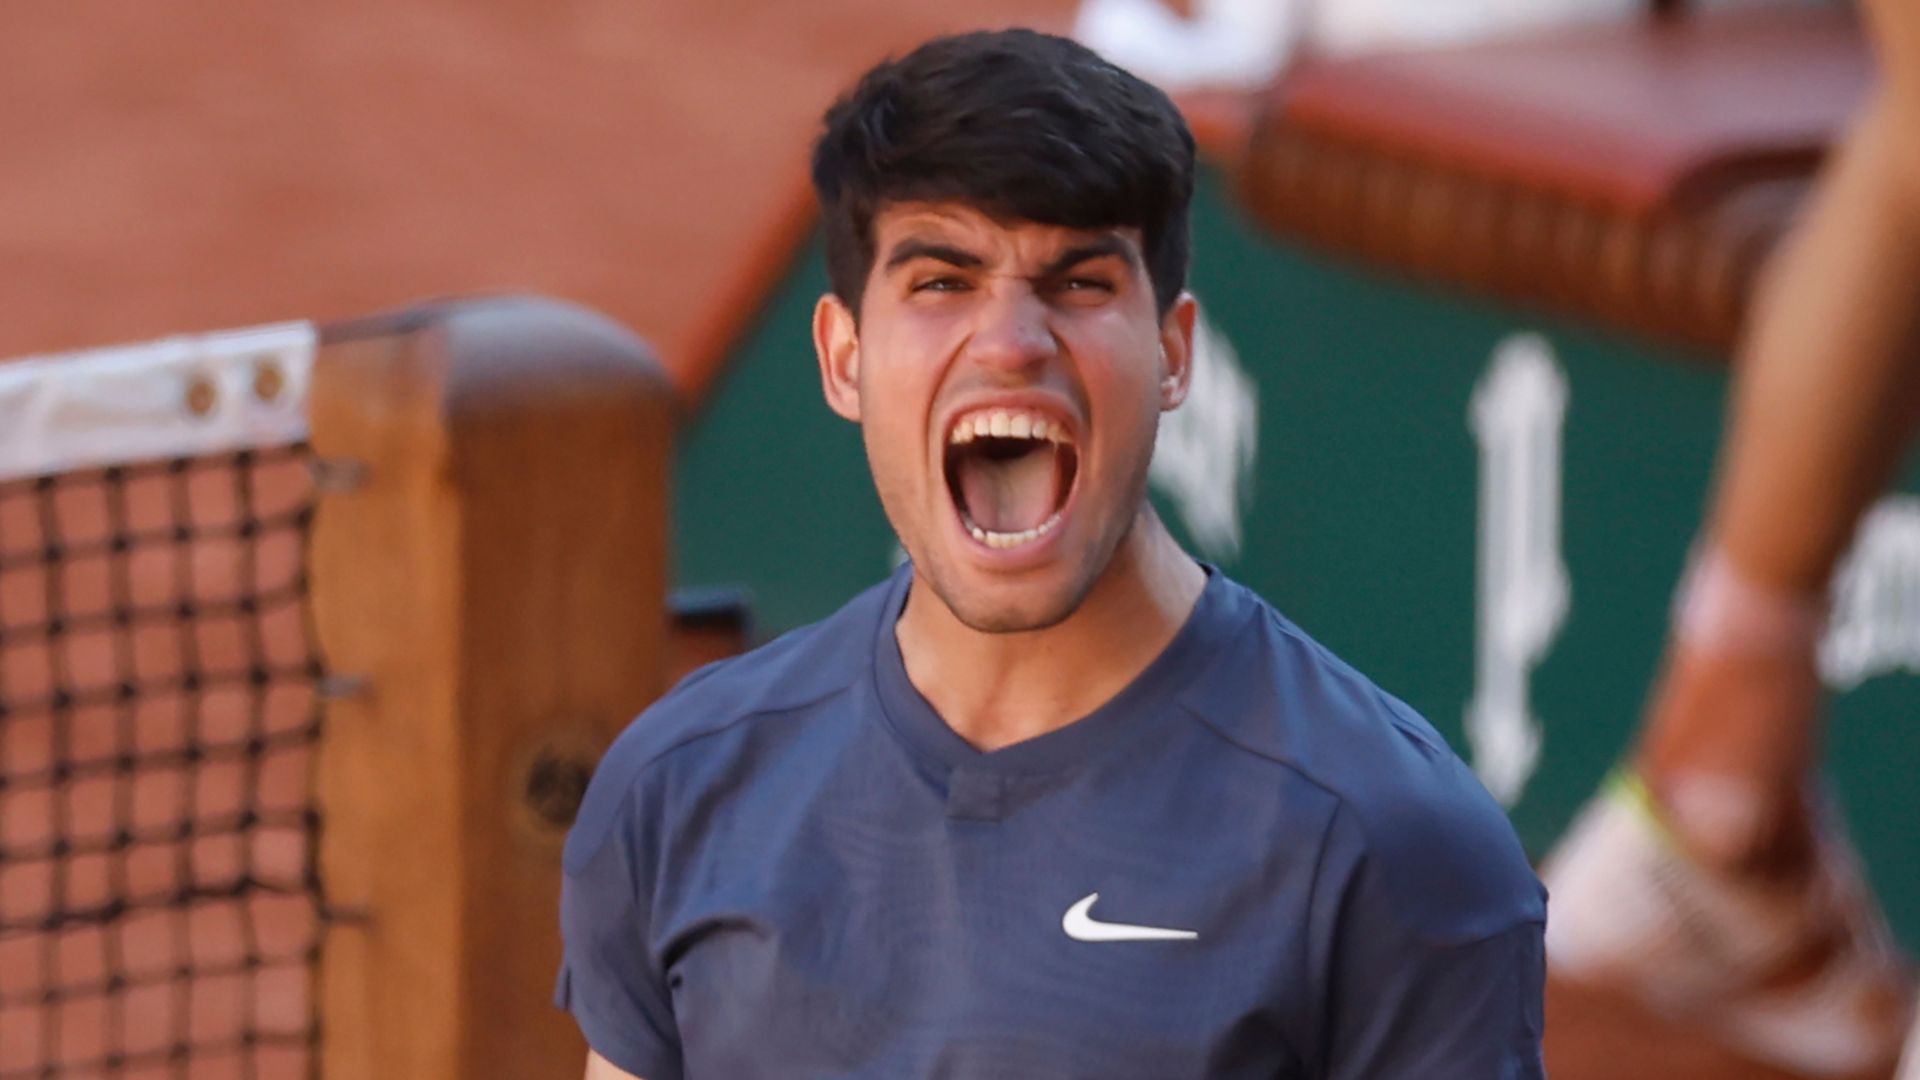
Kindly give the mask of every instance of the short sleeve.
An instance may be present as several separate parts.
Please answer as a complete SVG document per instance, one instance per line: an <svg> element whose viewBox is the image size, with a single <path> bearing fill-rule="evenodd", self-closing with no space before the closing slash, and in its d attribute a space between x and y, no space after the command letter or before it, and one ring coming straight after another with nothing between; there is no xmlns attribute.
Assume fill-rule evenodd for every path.
<svg viewBox="0 0 1920 1080"><path fill-rule="evenodd" d="M1522 924L1489 938L1459 945L1418 947L1392 956L1376 948L1351 956L1352 970L1343 973L1347 989L1333 1000L1328 1080L1453 1080L1544 1080L1541 1052L1544 959L1542 926Z"/></svg>
<svg viewBox="0 0 1920 1080"><path fill-rule="evenodd" d="M647 879L636 869L648 861L636 849L634 833L620 821L593 821L585 810L568 842L562 886L560 919L563 941L563 959L555 996L556 1005L571 1012L591 1048L616 1066L644 1080L681 1080L684 1071L668 986L648 944ZM592 827L598 836L582 834L582 827Z"/></svg>
<svg viewBox="0 0 1920 1080"><path fill-rule="evenodd" d="M1334 854L1338 910L1330 913L1324 959L1324 1035L1319 1076L1332 1080L1543 1080L1544 909L1537 879L1516 852L1518 867L1478 863L1472 858L1424 882L1409 879L1403 868L1382 866L1380 850L1352 849Z"/></svg>

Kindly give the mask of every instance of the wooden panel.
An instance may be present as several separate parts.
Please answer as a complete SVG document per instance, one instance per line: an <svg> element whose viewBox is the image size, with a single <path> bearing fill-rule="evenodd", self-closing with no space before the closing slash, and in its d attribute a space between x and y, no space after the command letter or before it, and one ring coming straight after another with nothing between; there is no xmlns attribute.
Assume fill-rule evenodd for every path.
<svg viewBox="0 0 1920 1080"><path fill-rule="evenodd" d="M530 299L437 305L329 332L313 383L313 444L337 490L323 495L313 538L314 607L321 643L337 688L321 739L322 879L338 915L321 963L324 1076L353 1078L564 1075L578 1069L585 1050L569 1019L548 1004L559 955L556 919L560 843L599 750L660 688L665 663L664 552L670 421L667 384L629 334L581 310Z"/></svg>
<svg viewBox="0 0 1920 1080"><path fill-rule="evenodd" d="M367 483L322 496L312 541L313 609L323 655L331 671L367 680L363 691L329 703L320 740L315 791L324 816L319 869L330 907L340 918L327 933L320 970L324 1076L448 1076L456 1053L460 991L458 900L461 890L456 770L458 548L456 500L445 481L446 437L438 416L445 375L441 360L408 336L368 338L322 349L311 389L316 452L335 463L363 463Z"/></svg>
<svg viewBox="0 0 1920 1080"><path fill-rule="evenodd" d="M560 843L602 747L662 688L665 647L665 552L668 462L672 429L667 382L639 358L637 343L614 326L557 308L496 305L448 321L440 333L454 361L447 398L453 484L461 499L460 728L465 738L463 831L471 884L464 897L467 1026L462 1044L465 1076L537 1077L568 1073L584 1060L584 1045L570 1019L549 1005L558 964L557 908Z"/></svg>

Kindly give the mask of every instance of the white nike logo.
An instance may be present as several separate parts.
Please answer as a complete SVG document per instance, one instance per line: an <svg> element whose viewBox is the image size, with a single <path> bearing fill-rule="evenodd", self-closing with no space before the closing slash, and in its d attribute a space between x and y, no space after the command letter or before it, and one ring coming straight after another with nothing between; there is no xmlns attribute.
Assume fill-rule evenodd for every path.
<svg viewBox="0 0 1920 1080"><path fill-rule="evenodd" d="M1107 942L1165 940L1193 940L1198 936L1196 931L1107 922L1091 918L1090 911L1100 896L1096 891L1079 900L1068 909L1062 920L1062 926L1068 937L1081 942Z"/></svg>

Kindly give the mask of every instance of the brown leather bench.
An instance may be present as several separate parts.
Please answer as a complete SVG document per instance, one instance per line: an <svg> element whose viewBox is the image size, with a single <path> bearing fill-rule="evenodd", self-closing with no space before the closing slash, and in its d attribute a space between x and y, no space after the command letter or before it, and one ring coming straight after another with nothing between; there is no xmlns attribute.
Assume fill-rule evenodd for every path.
<svg viewBox="0 0 1920 1080"><path fill-rule="evenodd" d="M1845 10L1795 9L1753 10L1582 26L1460 47L1298 63L1260 100L1248 148L1234 166L1240 191L1261 222L1289 237L1441 285L1592 319L1604 324L1724 353L1734 340L1756 273L1804 197L1821 157L1868 86L1871 61L1856 22Z"/></svg>

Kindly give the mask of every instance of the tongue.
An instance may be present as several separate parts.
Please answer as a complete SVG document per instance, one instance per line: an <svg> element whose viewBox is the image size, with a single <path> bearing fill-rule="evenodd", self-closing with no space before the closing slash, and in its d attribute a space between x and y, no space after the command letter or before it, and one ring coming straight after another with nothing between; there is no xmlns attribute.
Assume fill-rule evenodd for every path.
<svg viewBox="0 0 1920 1080"><path fill-rule="evenodd" d="M958 463L958 479L967 514L975 524L994 533L1015 534L1040 526L1055 509L1055 472L1054 451L1046 448L1036 448L1020 456L1004 460L994 460L979 454L967 454Z"/></svg>

